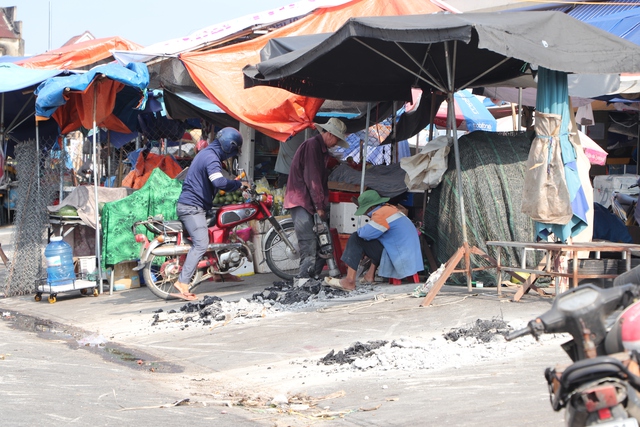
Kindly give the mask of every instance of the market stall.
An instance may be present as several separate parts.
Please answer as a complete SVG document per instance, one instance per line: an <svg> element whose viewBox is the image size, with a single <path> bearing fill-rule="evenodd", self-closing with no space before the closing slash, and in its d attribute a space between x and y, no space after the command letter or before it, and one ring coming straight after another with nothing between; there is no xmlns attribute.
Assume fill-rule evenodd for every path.
<svg viewBox="0 0 640 427"><path fill-rule="evenodd" d="M311 48L292 52L262 63L245 67L245 87L262 86L280 87L297 94L325 98L358 101L411 100L411 90L417 86L426 94L436 91L446 92L449 102L449 130L454 128L454 92L468 87L493 85L498 83L520 87L532 84L532 65L570 73L609 73L634 72L640 69L640 54L630 58L629 52L640 53L640 47L583 23L560 12L514 12L506 14L475 13L471 14L357 18L351 19L329 37ZM464 198L460 191L458 201L461 212L460 226L464 240L462 248L450 261L455 265L464 258L469 291L472 277L470 254L477 253L468 245ZM453 143L458 183L463 187L457 134L453 131ZM430 293L434 296L448 277L441 277ZM572 34L571 38L560 36L559 27L563 34Z"/></svg>
<svg viewBox="0 0 640 427"><path fill-rule="evenodd" d="M94 207L99 205L98 189L99 185L97 161L98 157L97 128L101 127L129 134L133 125L125 123L136 119L136 108L143 106L146 100L146 88L150 78L145 64L132 64L126 68L115 64L109 64L96 67L84 74L75 76L53 78L41 83L36 92L36 115L39 120L54 118L59 125L63 134L82 128L93 130L93 144L92 157L94 161L93 173ZM95 234L95 259L101 259L100 240L101 233L100 227L96 225ZM99 211L94 208L95 224L100 224ZM98 264L98 277L102 277L100 264Z"/></svg>

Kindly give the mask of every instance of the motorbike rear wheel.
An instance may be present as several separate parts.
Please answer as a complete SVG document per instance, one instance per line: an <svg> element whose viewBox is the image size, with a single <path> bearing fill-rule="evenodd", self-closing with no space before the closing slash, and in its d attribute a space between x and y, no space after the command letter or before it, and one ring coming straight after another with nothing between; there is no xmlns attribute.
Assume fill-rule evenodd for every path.
<svg viewBox="0 0 640 427"><path fill-rule="evenodd" d="M158 256L151 254L147 265L143 270L145 284L156 297L166 300L175 299L170 293L178 293L177 289L172 286L179 278L180 256ZM190 283L190 291L193 292L193 290L199 282L203 274L197 269Z"/></svg>
<svg viewBox="0 0 640 427"><path fill-rule="evenodd" d="M275 231L268 235L264 247L265 259L271 271L279 277L286 280L292 280L299 272L300 261L299 254L293 254L287 244ZM283 222L281 225L287 238L295 248L298 248L298 242L292 222Z"/></svg>

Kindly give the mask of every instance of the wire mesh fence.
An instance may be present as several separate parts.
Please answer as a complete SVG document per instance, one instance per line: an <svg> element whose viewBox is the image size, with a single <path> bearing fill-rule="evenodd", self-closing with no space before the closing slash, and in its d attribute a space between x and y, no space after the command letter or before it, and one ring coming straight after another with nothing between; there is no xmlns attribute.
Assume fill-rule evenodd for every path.
<svg viewBox="0 0 640 427"><path fill-rule="evenodd" d="M46 274L46 267L43 256L49 222L46 207L52 203L57 196L60 179L64 171L64 163L66 159L66 152L62 150L39 150L39 146L34 139L16 144L15 149L16 177L15 184L9 183L10 191L15 189L14 231L12 241L13 251L6 284L5 296L30 294L34 291L36 281Z"/></svg>

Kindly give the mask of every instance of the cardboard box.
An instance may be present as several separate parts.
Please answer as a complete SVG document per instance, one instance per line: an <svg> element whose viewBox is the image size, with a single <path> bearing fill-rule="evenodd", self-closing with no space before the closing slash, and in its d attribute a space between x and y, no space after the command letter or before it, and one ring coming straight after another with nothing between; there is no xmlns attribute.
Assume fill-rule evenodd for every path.
<svg viewBox="0 0 640 427"><path fill-rule="evenodd" d="M140 278L138 272L132 269L137 266L137 261L121 262L113 267L112 275L113 281L113 290L119 290L136 288L140 287Z"/></svg>

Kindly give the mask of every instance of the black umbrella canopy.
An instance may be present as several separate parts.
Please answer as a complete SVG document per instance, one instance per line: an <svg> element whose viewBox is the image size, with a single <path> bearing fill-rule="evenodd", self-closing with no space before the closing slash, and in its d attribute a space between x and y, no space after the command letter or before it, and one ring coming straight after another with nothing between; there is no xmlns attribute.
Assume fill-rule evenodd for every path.
<svg viewBox="0 0 640 427"><path fill-rule="evenodd" d="M341 28L324 40L244 69L246 88L261 85L279 87L297 94L335 100L368 101L393 100L407 101L411 99L410 87L420 87L426 91L433 89L449 93L469 87L490 86L527 74L528 63L570 73L601 74L640 71L640 47L560 12L538 11L525 12L442 14L357 18L350 19Z"/></svg>

